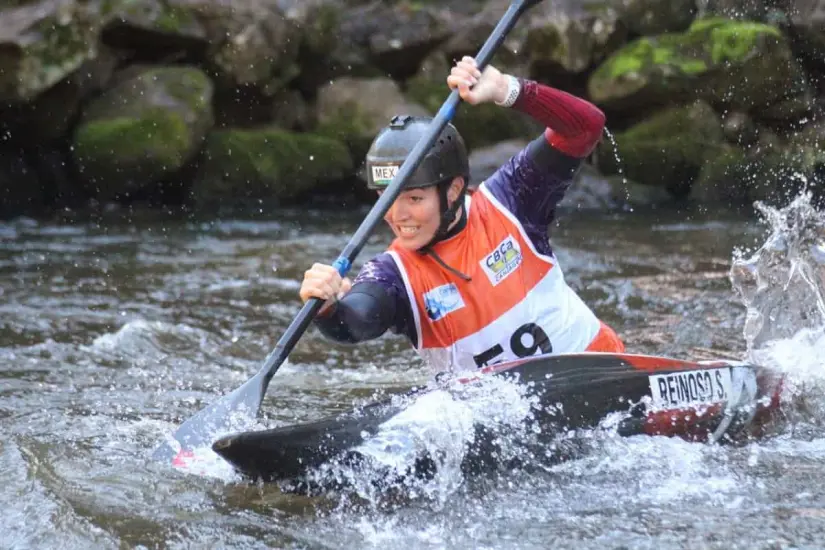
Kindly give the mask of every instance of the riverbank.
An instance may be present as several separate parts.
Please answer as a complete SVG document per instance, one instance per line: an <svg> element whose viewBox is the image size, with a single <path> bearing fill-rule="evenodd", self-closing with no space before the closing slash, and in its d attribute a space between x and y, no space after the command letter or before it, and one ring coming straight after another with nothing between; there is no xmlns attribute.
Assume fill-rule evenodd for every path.
<svg viewBox="0 0 825 550"><path fill-rule="evenodd" d="M364 152L375 132L395 113L434 114L448 93L444 80L453 59L475 53L510 2L459 0L443 3L398 1L365 3L357 0L254 1L233 5L217 0L19 0L0 11L0 85L0 217L47 214L63 209L132 204L210 214L226 207L255 209L262 204L303 205L321 195L371 201L358 175ZM666 10L653 0L540 3L522 19L493 61L501 70L547 83L590 99L607 113L609 132L575 184L568 201L573 207L598 209L679 202L739 208L756 200L779 200L795 194L804 182L817 189L823 169L822 74L823 17L809 1L750 1L746 11L734 1L673 1ZM471 148L476 183L541 129L517 113L488 105L480 107L461 106L455 122Z"/></svg>

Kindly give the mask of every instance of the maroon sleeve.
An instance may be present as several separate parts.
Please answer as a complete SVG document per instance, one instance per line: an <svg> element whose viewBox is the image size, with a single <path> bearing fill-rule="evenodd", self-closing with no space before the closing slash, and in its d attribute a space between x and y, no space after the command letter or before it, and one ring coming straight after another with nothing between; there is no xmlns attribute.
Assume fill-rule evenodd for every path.
<svg viewBox="0 0 825 550"><path fill-rule="evenodd" d="M521 80L521 91L513 107L537 120L547 128L545 132L502 166L484 184L501 204L516 216L539 251L545 254L551 253L547 237L549 226L554 220L557 206L570 186L585 157L591 152L601 138L605 120L603 113L591 103L565 92L528 80Z"/></svg>
<svg viewBox="0 0 825 550"><path fill-rule="evenodd" d="M572 157L581 158L588 156L593 150L601 138L605 123L605 117L601 110L591 103L568 93L530 80L522 79L520 94L512 107L530 116L546 126L545 137L547 141L553 148Z"/></svg>

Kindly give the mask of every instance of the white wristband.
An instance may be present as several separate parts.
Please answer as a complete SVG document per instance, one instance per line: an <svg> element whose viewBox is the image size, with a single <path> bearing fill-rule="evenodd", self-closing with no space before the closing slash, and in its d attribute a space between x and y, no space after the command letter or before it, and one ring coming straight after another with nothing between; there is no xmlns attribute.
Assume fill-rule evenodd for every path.
<svg viewBox="0 0 825 550"><path fill-rule="evenodd" d="M520 81L515 77L511 75L507 75L508 83L508 89L506 97L503 101L500 102L496 101L495 104L503 107L511 107L517 99L520 93Z"/></svg>

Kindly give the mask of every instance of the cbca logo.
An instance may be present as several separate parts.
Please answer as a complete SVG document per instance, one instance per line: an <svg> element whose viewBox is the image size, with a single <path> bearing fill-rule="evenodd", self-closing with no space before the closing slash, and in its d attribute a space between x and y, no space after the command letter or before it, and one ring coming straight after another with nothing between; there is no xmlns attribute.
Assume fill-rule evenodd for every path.
<svg viewBox="0 0 825 550"><path fill-rule="evenodd" d="M451 283L434 288L423 295L425 308L429 318L434 322L453 312L466 306L455 284Z"/></svg>
<svg viewBox="0 0 825 550"><path fill-rule="evenodd" d="M496 286L519 267L523 257L518 242L509 234L489 255L480 262L481 267L487 275L492 285Z"/></svg>

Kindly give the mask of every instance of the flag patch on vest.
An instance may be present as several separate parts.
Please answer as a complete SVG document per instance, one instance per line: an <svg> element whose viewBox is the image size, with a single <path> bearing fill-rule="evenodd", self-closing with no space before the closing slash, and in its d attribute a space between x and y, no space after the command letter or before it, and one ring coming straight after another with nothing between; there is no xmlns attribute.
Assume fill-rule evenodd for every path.
<svg viewBox="0 0 825 550"><path fill-rule="evenodd" d="M435 288L425 293L423 296L425 308L428 316L432 321L437 321L452 312L465 307L463 299L454 283L450 283Z"/></svg>
<svg viewBox="0 0 825 550"><path fill-rule="evenodd" d="M480 261L481 266L493 286L497 285L518 268L522 261L523 257L518 242L509 234L487 257Z"/></svg>

